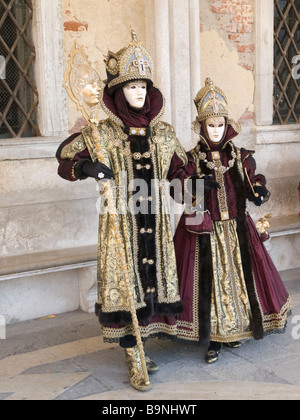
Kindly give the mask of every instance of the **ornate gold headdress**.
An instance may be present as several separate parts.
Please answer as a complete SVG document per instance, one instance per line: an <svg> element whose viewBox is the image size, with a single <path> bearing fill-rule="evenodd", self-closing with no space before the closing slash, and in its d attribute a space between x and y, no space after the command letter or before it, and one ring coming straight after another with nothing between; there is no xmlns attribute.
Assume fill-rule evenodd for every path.
<svg viewBox="0 0 300 420"><path fill-rule="evenodd" d="M227 99L224 93L220 88L216 87L213 81L208 77L205 82L205 86L199 91L194 101L198 112L197 122L198 121L200 122L212 117L224 117L228 118L228 104Z"/></svg>
<svg viewBox="0 0 300 420"><path fill-rule="evenodd" d="M153 85L153 62L151 57L137 37L135 30L131 28L132 41L129 46L122 49L119 52L115 53L109 51L106 59L107 83L109 89L113 89L120 84L134 80L138 80L142 79L148 81Z"/></svg>

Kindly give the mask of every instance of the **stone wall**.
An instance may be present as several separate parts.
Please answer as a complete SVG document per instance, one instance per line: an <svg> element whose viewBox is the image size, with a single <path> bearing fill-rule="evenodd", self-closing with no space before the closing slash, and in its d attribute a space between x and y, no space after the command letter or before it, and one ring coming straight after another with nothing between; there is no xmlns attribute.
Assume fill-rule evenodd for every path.
<svg viewBox="0 0 300 420"><path fill-rule="evenodd" d="M254 115L254 52L255 48L254 43L254 18L255 20L254 0L206 0L201 3L201 29L202 35L201 40L202 74L215 73L216 77L223 86L228 95L232 117L241 121L243 125L253 125Z"/></svg>
<svg viewBox="0 0 300 420"><path fill-rule="evenodd" d="M64 32L64 50L65 60L67 61L70 51L75 41L83 47L92 64L99 73L100 77L105 80L106 76L104 59L108 51L117 52L131 42L130 26L134 27L140 40L145 40L145 27L144 4L143 0L116 0L110 1L88 0L88 8L86 3L79 0L62 0L62 12ZM76 110L73 103L68 98L68 113L69 129L73 132L79 129L83 123L81 116Z"/></svg>

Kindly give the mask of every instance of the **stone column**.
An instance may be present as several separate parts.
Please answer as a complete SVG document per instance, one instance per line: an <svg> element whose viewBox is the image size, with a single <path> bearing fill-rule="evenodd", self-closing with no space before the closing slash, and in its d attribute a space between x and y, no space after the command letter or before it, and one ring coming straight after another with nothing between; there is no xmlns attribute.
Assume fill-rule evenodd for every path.
<svg viewBox="0 0 300 420"><path fill-rule="evenodd" d="M67 110L66 93L63 87L64 75L64 41L61 0L33 0L33 7L34 12L33 19L33 29L32 33L36 50L35 71L35 76L37 87L39 94L38 121L38 125L42 136L46 136L51 137L63 135L68 132L68 125Z"/></svg>
<svg viewBox="0 0 300 420"><path fill-rule="evenodd" d="M191 125L196 116L196 109L193 101L200 87L200 11L199 0L145 0L146 24L146 45L151 52L155 63L155 78L157 86L160 87L166 99L166 109L164 120L172 124L176 131L178 138L187 150L193 147L195 143L195 138L191 129Z"/></svg>
<svg viewBox="0 0 300 420"><path fill-rule="evenodd" d="M256 20L255 26L256 30L256 69L255 80L256 86L255 99L256 107L255 111L256 117L256 123L258 126L265 125L272 125L273 121L273 108L274 60L274 0L266 0L263 2L259 0L255 0Z"/></svg>

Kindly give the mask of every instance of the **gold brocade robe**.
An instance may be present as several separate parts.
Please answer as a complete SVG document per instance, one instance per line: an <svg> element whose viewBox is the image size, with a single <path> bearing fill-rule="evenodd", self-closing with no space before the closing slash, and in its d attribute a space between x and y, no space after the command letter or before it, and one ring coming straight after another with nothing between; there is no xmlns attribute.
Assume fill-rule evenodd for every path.
<svg viewBox="0 0 300 420"><path fill-rule="evenodd" d="M169 214L168 201L165 192L165 186L172 158L176 154L182 161L182 165L187 163L186 153L177 139L173 128L165 122L157 122L152 127L148 145L155 145L154 151L150 156L152 171L151 201L153 205L152 210L155 214L155 226L152 226L155 236L155 259L149 260L144 256L142 263L139 253L139 237L147 235L147 226L141 229L137 221L139 216L134 214L131 210L130 203L136 201L137 196L133 193L131 185L137 176L136 166L138 161L134 160L134 153L128 152L126 145L128 138L121 126L111 119L100 121L98 127L103 158L102 163L111 168L114 174L115 207L117 211L120 230L128 267L132 293L139 320L148 320L149 316L170 315L177 312L171 309L182 305L179 293L175 254ZM100 189L99 208L98 270L97 274L98 286L98 301L96 308L105 338L113 341L131 332L130 321L125 322L121 314L126 314L127 321L130 307L113 225L108 210L108 198L105 191L105 183L99 182ZM91 128L85 126L81 135L64 147L61 153L61 159L68 159L86 148L92 161L97 162L96 148ZM150 264L156 271L155 287L146 289L140 274L141 264ZM175 334L174 326L167 327L162 321L147 328L141 328L141 335L145 337L158 333ZM146 301L150 299L147 295L155 292L155 308L158 310L151 314L147 313Z"/></svg>

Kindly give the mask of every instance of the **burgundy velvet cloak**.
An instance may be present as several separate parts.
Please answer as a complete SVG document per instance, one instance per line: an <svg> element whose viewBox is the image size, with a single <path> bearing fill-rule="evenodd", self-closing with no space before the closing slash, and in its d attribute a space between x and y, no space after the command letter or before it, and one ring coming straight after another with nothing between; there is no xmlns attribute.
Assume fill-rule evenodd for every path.
<svg viewBox="0 0 300 420"><path fill-rule="evenodd" d="M252 337L256 339L262 339L265 334L284 331L287 318L290 313L290 302L289 295L276 268L265 247L250 216L246 214L246 199L251 197L251 188L246 177L242 178L236 163L224 176L224 180L227 198L227 202L230 219L237 220L237 230L243 268L252 314ZM210 341L210 319L212 280L213 272L210 239L210 235L197 235L186 230L185 216L183 215L178 225L174 239L180 290L180 294L184 304L184 312L177 316L178 328L178 337L192 341ZM241 148L241 164L247 172L252 184L258 183L267 190L265 177L261 174L255 175L256 165L252 152ZM217 190L206 192L205 202L214 223L220 221L221 217L217 200ZM230 126L225 139L219 149L222 163L226 168L231 157L231 150L230 141L236 134ZM209 144L202 141L198 146L198 151L206 152L208 161L212 160ZM196 289L194 280L195 261L199 261L197 271L199 275L199 279ZM201 162L202 173L214 175L214 171L210 171L205 164ZM194 301L195 293L199 294L199 306L195 315ZM192 161L195 165L195 153L189 152L190 170ZM175 158L173 164L176 168ZM195 324L197 330L195 334Z"/></svg>

